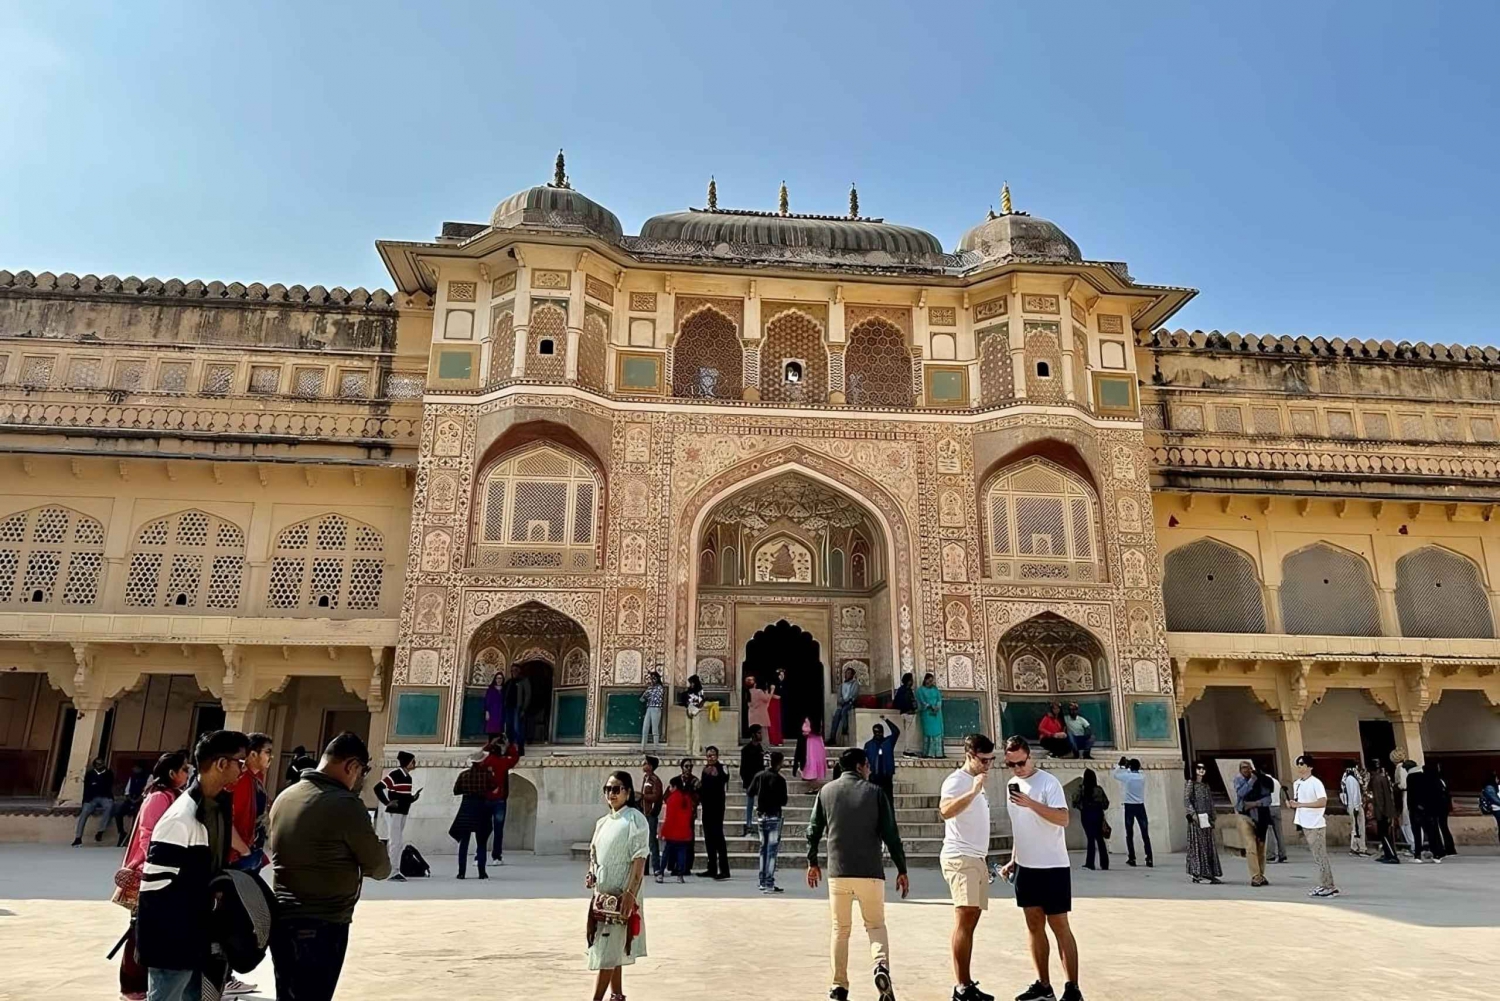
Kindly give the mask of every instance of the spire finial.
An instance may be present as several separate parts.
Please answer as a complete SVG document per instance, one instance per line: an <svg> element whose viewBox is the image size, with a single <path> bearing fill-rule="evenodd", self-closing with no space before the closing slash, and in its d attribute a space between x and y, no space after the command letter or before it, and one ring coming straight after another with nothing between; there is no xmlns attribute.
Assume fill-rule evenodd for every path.
<svg viewBox="0 0 1500 1001"><path fill-rule="evenodd" d="M858 219L860 215L859 206L859 200L855 184L851 181L851 186L849 194L849 216L853 219Z"/></svg>
<svg viewBox="0 0 1500 1001"><path fill-rule="evenodd" d="M717 210L717 191L715 177L711 175L707 191L707 208L711 211Z"/></svg>
<svg viewBox="0 0 1500 1001"><path fill-rule="evenodd" d="M788 190L784 179L779 188L778 210L779 214L784 216L789 214L789 201Z"/></svg>
<svg viewBox="0 0 1500 1001"><path fill-rule="evenodd" d="M1013 213L1012 203L1010 189L1007 181L1003 183L1001 198L1002 214L1008 215Z"/></svg>
<svg viewBox="0 0 1500 1001"><path fill-rule="evenodd" d="M551 186L557 188L569 188L570 184L566 172L564 151L559 149L554 166L554 174Z"/></svg>

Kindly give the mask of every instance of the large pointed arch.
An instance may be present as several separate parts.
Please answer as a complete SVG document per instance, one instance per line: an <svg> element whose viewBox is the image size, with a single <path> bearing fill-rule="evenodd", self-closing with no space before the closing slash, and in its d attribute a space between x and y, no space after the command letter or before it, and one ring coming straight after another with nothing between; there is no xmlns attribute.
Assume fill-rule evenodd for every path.
<svg viewBox="0 0 1500 1001"><path fill-rule="evenodd" d="M883 555L891 596L891 630L894 672L915 671L920 639L920 611L914 604L912 533L903 507L885 486L856 469L830 457L797 445L747 459L726 469L696 488L677 515L669 561L669 579L675 582L668 626L674 643L674 661L685 682L696 646L697 617L689 613L700 586L696 555L696 541L701 537L706 517L717 504L753 484L793 471L846 494L864 507L881 530L886 551Z"/></svg>
<svg viewBox="0 0 1500 1001"><path fill-rule="evenodd" d="M1296 635L1334 635L1377 636L1381 634L1379 606L1372 570L1368 560L1360 554L1325 541L1319 541L1283 556L1279 591L1284 633Z"/></svg>
<svg viewBox="0 0 1500 1001"><path fill-rule="evenodd" d="M743 387L743 348L738 325L733 319L712 305L704 305L684 317L678 327L672 343L672 395L679 397L736 400L741 398Z"/></svg>

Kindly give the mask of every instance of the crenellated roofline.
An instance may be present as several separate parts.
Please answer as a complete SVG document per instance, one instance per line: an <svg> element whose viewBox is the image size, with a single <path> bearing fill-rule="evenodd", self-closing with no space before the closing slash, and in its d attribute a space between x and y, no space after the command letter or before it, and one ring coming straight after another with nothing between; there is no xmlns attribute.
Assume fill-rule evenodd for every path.
<svg viewBox="0 0 1500 1001"><path fill-rule="evenodd" d="M350 291L338 286L331 289L318 285L311 286L232 282L147 278L64 274L56 275L47 271L40 272L0 270L0 293L54 293L96 295L101 297L135 299L147 297L198 302L223 302L237 304L291 305L301 307L386 311L397 308L392 294L384 289L368 290L360 286Z"/></svg>
<svg viewBox="0 0 1500 1001"><path fill-rule="evenodd" d="M1500 350L1492 346L1468 346L1354 338L1350 339L1279 335L1193 330L1138 330L1136 344L1142 348L1318 358L1344 358L1362 360L1454 363L1500 366Z"/></svg>

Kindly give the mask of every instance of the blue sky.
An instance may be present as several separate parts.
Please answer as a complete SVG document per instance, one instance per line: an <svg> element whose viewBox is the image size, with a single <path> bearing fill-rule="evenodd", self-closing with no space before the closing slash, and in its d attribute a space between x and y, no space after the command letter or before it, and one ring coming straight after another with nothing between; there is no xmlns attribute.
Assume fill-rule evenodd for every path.
<svg viewBox="0 0 1500 1001"><path fill-rule="evenodd" d="M557 147L566 147L574 185L617 212L629 233L652 214L700 204L711 172L725 207L771 208L785 178L794 211L844 212L849 182L858 181L863 211L933 231L949 249L1011 182L1017 208L1058 221L1093 259L1127 260L1138 280L1203 290L1172 325L1255 332L1499 344L1490 297L1500 282L1496 172L1500 73L1493 53L1500 3L1322 3L881 3L423 4L0 3L0 268L373 287L388 285L373 240L432 237L443 220L483 221L506 194L546 179Z"/></svg>

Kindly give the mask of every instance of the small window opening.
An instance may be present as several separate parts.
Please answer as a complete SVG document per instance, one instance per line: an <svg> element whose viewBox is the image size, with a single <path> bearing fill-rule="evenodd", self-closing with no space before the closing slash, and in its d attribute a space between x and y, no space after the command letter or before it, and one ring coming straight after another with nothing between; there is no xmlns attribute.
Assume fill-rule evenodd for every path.
<svg viewBox="0 0 1500 1001"><path fill-rule="evenodd" d="M188 596L184 593L178 592L173 599L173 604L177 606L184 606L188 605Z"/></svg>
<svg viewBox="0 0 1500 1001"><path fill-rule="evenodd" d="M31 602L42 602L45 600L44 593L41 589L34 589L31 595Z"/></svg>
<svg viewBox="0 0 1500 1001"><path fill-rule="evenodd" d="M555 352L555 345L553 339L541 339L538 344L538 354L543 355L553 355Z"/></svg>
<svg viewBox="0 0 1500 1001"><path fill-rule="evenodd" d="M785 382L791 384L798 383L802 380L803 372L802 363L793 360L785 362L784 373Z"/></svg>
<svg viewBox="0 0 1500 1001"><path fill-rule="evenodd" d="M328 595L320 595L317 600L317 607L322 608L330 608L330 599Z"/></svg>
<svg viewBox="0 0 1500 1001"><path fill-rule="evenodd" d="M1036 371L1038 378L1046 379L1051 377L1050 368L1050 364L1046 361L1038 361L1036 364Z"/></svg>

